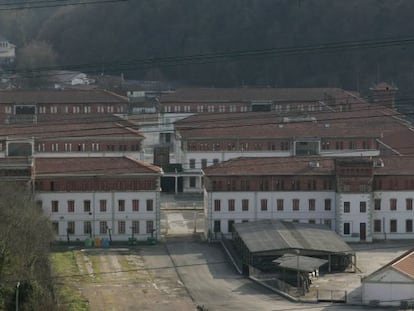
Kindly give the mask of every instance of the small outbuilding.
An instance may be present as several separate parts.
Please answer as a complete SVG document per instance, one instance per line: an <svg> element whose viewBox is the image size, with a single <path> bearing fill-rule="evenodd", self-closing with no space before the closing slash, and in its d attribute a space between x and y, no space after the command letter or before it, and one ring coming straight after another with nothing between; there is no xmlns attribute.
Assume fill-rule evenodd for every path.
<svg viewBox="0 0 414 311"><path fill-rule="evenodd" d="M373 305L391 306L414 307L414 249L411 249L384 266L365 277L361 280L362 284L362 298L364 304Z"/></svg>

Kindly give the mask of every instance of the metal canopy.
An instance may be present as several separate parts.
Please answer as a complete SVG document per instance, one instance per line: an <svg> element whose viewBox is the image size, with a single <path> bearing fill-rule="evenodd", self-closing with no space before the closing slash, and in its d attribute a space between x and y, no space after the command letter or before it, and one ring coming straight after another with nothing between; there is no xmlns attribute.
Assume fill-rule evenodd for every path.
<svg viewBox="0 0 414 311"><path fill-rule="evenodd" d="M316 270L320 267L328 262L328 260L305 256L300 256L293 254L286 254L281 257L277 259L273 260L273 263L277 264L277 267L293 270L305 272L312 272Z"/></svg>
<svg viewBox="0 0 414 311"><path fill-rule="evenodd" d="M255 253L294 249L331 253L344 253L351 254L355 252L333 231L323 225L319 225L299 223L295 223L283 221L266 219L257 221L242 223L238 223L234 225L235 230L251 253Z"/></svg>

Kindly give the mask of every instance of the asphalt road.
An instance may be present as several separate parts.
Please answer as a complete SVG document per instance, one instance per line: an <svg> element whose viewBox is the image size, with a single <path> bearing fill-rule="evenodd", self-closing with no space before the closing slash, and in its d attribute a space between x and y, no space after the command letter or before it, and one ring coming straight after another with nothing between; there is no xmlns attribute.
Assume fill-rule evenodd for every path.
<svg viewBox="0 0 414 311"><path fill-rule="evenodd" d="M193 211L168 211L164 216L168 227L168 233L165 238L165 247L177 275L178 281L183 284L189 297L195 305L203 305L208 311L235 310L272 310L276 311L295 310L364 310L366 308L350 305L323 303L315 304L297 303L291 302L273 292L238 274L230 262L220 244L216 243L209 243L192 234L194 224Z"/></svg>

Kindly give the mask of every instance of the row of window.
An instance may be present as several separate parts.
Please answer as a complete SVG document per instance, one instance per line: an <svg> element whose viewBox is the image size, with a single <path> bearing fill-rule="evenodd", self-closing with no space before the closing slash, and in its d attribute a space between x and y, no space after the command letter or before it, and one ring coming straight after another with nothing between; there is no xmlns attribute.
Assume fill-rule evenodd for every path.
<svg viewBox="0 0 414 311"><path fill-rule="evenodd" d="M222 220L214 220L213 225L213 232L215 233L222 232L222 226L221 228ZM235 220L227 220L227 224L228 232L234 232L234 228ZM332 229L332 220L330 219L323 219L323 224L327 226L331 229ZM318 222L314 219L309 219L306 221L310 224L315 224ZM292 219L294 220L290 220L294 223L299 223L299 220L295 219ZM240 222L244 223L249 221L248 220L243 220Z"/></svg>
<svg viewBox="0 0 414 311"><path fill-rule="evenodd" d="M389 201L389 210L394 211L398 210L397 209L397 199L392 197ZM413 199L411 198L406 198L405 201L405 206L406 210L413 210ZM382 200L380 199L375 199L374 202L374 210L381 210L382 208ZM359 203L359 208L361 213L366 213L367 209L367 204L364 200ZM350 213L351 208L351 204L349 201L345 201L344 204L344 213Z"/></svg>
<svg viewBox="0 0 414 311"><path fill-rule="evenodd" d="M76 151L78 152L93 151L91 152L97 151L96 152L101 150L104 151L140 151L140 144L125 145L127 144L120 145L106 144L102 149L100 144L98 143L85 144L85 143L74 144L70 143L52 143L50 146L50 151L55 152L63 151L68 152ZM48 151L45 143L39 143L37 147L37 152L43 152Z"/></svg>
<svg viewBox="0 0 414 311"><path fill-rule="evenodd" d="M229 112L245 112L249 111L249 110L248 106L242 105L244 106L233 106L235 105L229 106L221 105L217 106L213 105L197 105L197 107L196 111L200 113L201 112L224 112L228 111ZM187 105L183 106L177 105L173 106L167 105L163 107L163 112L187 112L194 112L195 109L190 106Z"/></svg>
<svg viewBox="0 0 414 311"><path fill-rule="evenodd" d="M335 185L333 179L326 179L320 180L312 179L304 180L288 178L284 179L268 178L252 178L248 179L234 179L212 180L212 191L248 191L252 190L269 191L284 191L319 190L333 190Z"/></svg>
<svg viewBox="0 0 414 311"><path fill-rule="evenodd" d="M64 106L63 109L59 112L78 114L82 113L89 114L87 113L92 113L92 107L90 106L85 106L81 105L83 106ZM121 113L125 112L125 108L121 106L116 107L108 105L109 106L99 106L96 108L96 112L99 113ZM39 106L38 109L38 113L40 114L44 114L48 113L48 109L49 109L49 113L54 114L58 113L58 107L56 106L49 106L51 107L43 106ZM12 107L10 106L5 106L4 109L5 109L5 113L9 114L12 113Z"/></svg>
<svg viewBox="0 0 414 311"><path fill-rule="evenodd" d="M288 141L279 141L257 142L240 142L236 142L216 143L199 142L195 143L192 142L188 142L187 147L187 151L221 151L225 150L230 151L272 151L276 150L287 151L291 149L291 143ZM332 149L341 150L347 149L351 150L358 149L368 150L373 149L372 146L371 141L349 141L345 147L343 141L329 142L331 141L321 141L321 150L328 150ZM319 146L315 144L316 152L317 154L319 150ZM318 140L314 143L319 144ZM300 144L306 142L297 142Z"/></svg>
<svg viewBox="0 0 414 311"><path fill-rule="evenodd" d="M75 200L67 200L67 213L75 213ZM121 199L117 201L117 208L119 212L125 212L126 208L125 200ZM132 202L132 208L131 206L133 212L138 212L140 209L140 199L133 199ZM83 212L91 212L91 200L83 200ZM99 212L107 212L107 200L99 200ZM154 203L152 199L146 199L146 211L154 211ZM59 212L59 201L53 200L51 202L52 212L55 213ZM38 204L41 205L41 201L39 201Z"/></svg>
<svg viewBox="0 0 414 311"><path fill-rule="evenodd" d="M68 221L66 224L66 230L67 234L79 234L92 235L92 221L83 221L83 232L76 232L75 221ZM126 229L126 221L117 221L117 226L116 231L112 231L112 233L119 234L126 234L127 230ZM99 234L108 234L112 229L108 227L108 221L99 221ZM133 234L140 234L140 221L136 220L131 222L130 232ZM146 220L146 233L151 235L154 231L154 220ZM58 234L59 232L59 222L54 222L52 223L55 233Z"/></svg>
<svg viewBox="0 0 414 311"><path fill-rule="evenodd" d="M188 143L187 148L188 151L221 151L225 150L230 151L262 151L260 150L269 151L280 150L285 151L290 150L290 143L287 141L280 142L255 143L240 142L236 144L237 143Z"/></svg>
<svg viewBox="0 0 414 311"><path fill-rule="evenodd" d="M285 208L285 199L276 199L276 211L283 211ZM232 213L236 208L235 199L227 199L227 210ZM260 211L268 211L269 208L268 199L260 199ZM222 203L220 199L214 199L214 212L218 212L222 211ZM300 199L292 199L292 211L300 211ZM308 211L316 211L316 199L308 199ZM241 205L242 211L249 211L249 199L241 199ZM332 199L324 199L324 211L330 211L332 207Z"/></svg>
<svg viewBox="0 0 414 311"><path fill-rule="evenodd" d="M191 169L195 169L196 167L196 160L194 159L190 159L189 162L189 168ZM202 165L199 167L203 168L207 167L208 163L207 159L201 159L200 164ZM219 163L219 159L218 158L214 158L212 163L214 164L218 164Z"/></svg>
<svg viewBox="0 0 414 311"><path fill-rule="evenodd" d="M385 227L384 229L385 223L380 219L374 219L374 224L373 222L374 228L373 228L374 233L378 233L385 232ZM398 222L396 219L393 219L389 220L389 231L390 233L394 233L398 232ZM405 232L408 233L412 233L413 231L413 219L406 219L405 222Z"/></svg>
<svg viewBox="0 0 414 311"><path fill-rule="evenodd" d="M396 211L397 209L397 199L395 198L391 198L389 201L389 209L392 211ZM408 210L413 210L413 198L406 198L405 201L405 209ZM374 199L374 209L377 210L381 210L382 208L382 200L377 198L378 199Z"/></svg>
<svg viewBox="0 0 414 311"><path fill-rule="evenodd" d="M128 191L145 190L152 191L156 190L157 180L153 178L126 179L122 180L116 179L104 179L102 180L94 178L78 180L72 180L64 179L52 181L42 181L40 180L35 182L35 187L36 191L48 191L71 192L75 191L82 192L99 191L97 192L120 191Z"/></svg>

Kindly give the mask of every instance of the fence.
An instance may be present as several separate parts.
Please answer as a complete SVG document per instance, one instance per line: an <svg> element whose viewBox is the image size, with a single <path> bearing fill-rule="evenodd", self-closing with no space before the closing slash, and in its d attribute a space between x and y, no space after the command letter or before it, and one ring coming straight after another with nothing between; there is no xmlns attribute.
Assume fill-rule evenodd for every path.
<svg viewBox="0 0 414 311"><path fill-rule="evenodd" d="M346 302L347 300L347 291L339 290L317 289L316 293L317 299L317 301L326 302Z"/></svg>

